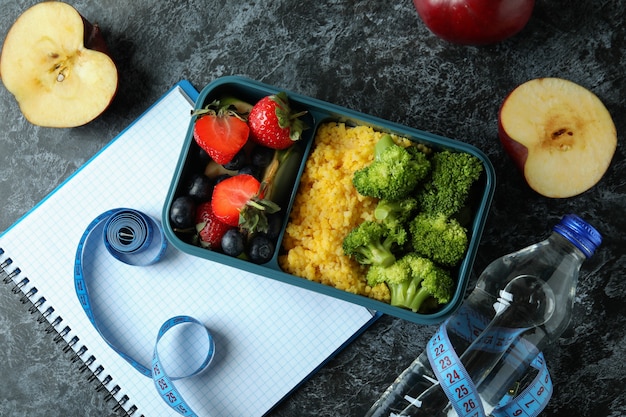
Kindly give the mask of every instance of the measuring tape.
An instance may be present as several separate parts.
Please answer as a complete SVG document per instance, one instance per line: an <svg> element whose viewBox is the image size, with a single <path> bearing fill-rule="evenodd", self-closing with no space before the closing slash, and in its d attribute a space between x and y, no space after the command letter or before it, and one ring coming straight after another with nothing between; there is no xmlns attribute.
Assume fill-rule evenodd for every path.
<svg viewBox="0 0 626 417"><path fill-rule="evenodd" d="M104 245L115 261L120 261L130 265L139 266L150 265L160 260L167 248L167 242L160 223L151 217L139 211L125 208L119 208L106 211L98 216L90 223L80 239L76 253L74 272L74 279L76 294L87 316L95 328L108 345L142 374L153 379L155 386L161 397L169 406L184 416L195 417L196 415L185 402L173 383L174 380L190 377L202 372L211 363L215 350L214 340L208 329L196 319L188 316L179 316L168 319L160 328L156 340L152 359L151 368L146 367L122 351L103 334L93 313L88 290L89 277L86 277L83 267L97 246L93 245ZM204 359L197 369L186 375L171 377L165 371L158 353L159 342L165 333L174 327L185 323L195 326L201 326L208 340L208 350Z"/></svg>
<svg viewBox="0 0 626 417"><path fill-rule="evenodd" d="M428 344L427 351L429 360L432 368L440 383L440 385L457 413L459 417L485 417L485 413L474 383L470 376L462 364L450 341L444 324L440 327L438 331L431 339Z"/></svg>
<svg viewBox="0 0 626 417"><path fill-rule="evenodd" d="M427 354L433 370L442 388L459 417L485 417L485 412L474 383L451 344L448 334L448 327L456 334L471 343L480 335L480 345L478 349L490 352L502 352L510 348L512 349L506 359L512 367L523 366L524 357L534 356L531 366L539 371L527 387L518 396L508 395L504 397L490 415L497 417L536 417L546 407L553 392L552 382L542 353L535 346L518 336L526 329L504 329L500 328L490 329L487 334L482 333L485 326L485 319L469 308L463 306L456 315L443 323L427 345Z"/></svg>

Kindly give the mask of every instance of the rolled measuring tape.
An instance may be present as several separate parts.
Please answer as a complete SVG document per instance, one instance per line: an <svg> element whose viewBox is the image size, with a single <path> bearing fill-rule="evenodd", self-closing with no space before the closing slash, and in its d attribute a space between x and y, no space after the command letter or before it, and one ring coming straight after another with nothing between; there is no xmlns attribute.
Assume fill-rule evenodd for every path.
<svg viewBox="0 0 626 417"><path fill-rule="evenodd" d="M153 379L155 386L161 397L170 407L184 416L194 417L196 415L187 404L174 385L173 380L191 377L198 374L208 367L214 357L215 343L210 331L199 321L189 316L179 316L168 319L160 328L157 335L150 369L124 352L104 335L93 312L89 294L89 283L90 277L86 276L84 265L90 261L90 256L100 245L104 245L111 257L112 262L121 262L135 266L145 266L153 264L161 259L167 248L167 241L160 223L153 218L137 210L125 208L117 208L102 213L88 225L78 244L75 260L74 279L76 294L87 316L104 341L116 352L142 374ZM208 340L208 348L204 359L197 369L188 374L174 377L168 375L165 371L158 353L159 342L165 333L174 327L185 323L203 328Z"/></svg>
<svg viewBox="0 0 626 417"><path fill-rule="evenodd" d="M459 417L485 417L485 412L475 385L454 349L448 335L448 328L471 344L485 328L485 322L470 309L462 307L459 312L442 324L427 345L427 354L433 370L442 388ZM514 341L514 354L506 356L508 361L516 361L512 366L522 366L521 360L516 358L523 358L529 355L535 356L530 365L538 371L534 378L522 392L517 395L506 395L491 413L492 417L536 417L546 407L553 392L552 382L542 353L529 343L518 337L521 332L508 329L496 329L486 335L481 335L481 350L494 352L507 350Z"/></svg>

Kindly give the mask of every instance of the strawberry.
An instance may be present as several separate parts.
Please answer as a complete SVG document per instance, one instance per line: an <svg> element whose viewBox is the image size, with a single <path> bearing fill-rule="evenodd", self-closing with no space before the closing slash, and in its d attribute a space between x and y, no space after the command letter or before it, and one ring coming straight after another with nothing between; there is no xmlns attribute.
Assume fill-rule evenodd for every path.
<svg viewBox="0 0 626 417"><path fill-rule="evenodd" d="M307 127L299 117L307 112L293 113L290 108L286 92L281 92L277 94L264 97L253 106L248 116L248 123L250 128L251 138L254 142L273 149L284 149L289 147L299 140L302 132Z"/></svg>
<svg viewBox="0 0 626 417"><path fill-rule="evenodd" d="M280 208L272 201L264 199L264 185L253 176L248 174L238 174L219 182L214 189L211 202L214 215L222 222L231 226L237 226L241 229L251 233L268 231L268 222L265 214L277 212Z"/></svg>
<svg viewBox="0 0 626 417"><path fill-rule="evenodd" d="M200 246L213 250L219 250L221 247L221 240L224 234L232 227L220 221L213 212L211 202L207 201L198 205L196 212L196 228L200 241Z"/></svg>
<svg viewBox="0 0 626 417"><path fill-rule="evenodd" d="M231 109L229 105L220 105L220 101L214 101L205 108L194 111L192 115L198 116L193 129L193 135L196 142L213 160L219 164L225 164L231 161L232 159L247 142L249 133L249 128L246 122L238 113Z"/></svg>

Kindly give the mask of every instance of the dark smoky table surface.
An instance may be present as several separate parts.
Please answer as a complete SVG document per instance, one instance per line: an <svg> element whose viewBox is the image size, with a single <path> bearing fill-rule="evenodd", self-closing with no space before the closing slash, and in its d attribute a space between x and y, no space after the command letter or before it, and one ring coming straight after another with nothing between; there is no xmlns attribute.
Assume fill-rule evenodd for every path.
<svg viewBox="0 0 626 417"><path fill-rule="evenodd" d="M626 266L626 168L622 132L626 131L626 50L625 1L537 0L532 17L522 32L504 42L482 47L453 45L436 37L423 25L411 1L270 1L210 2L194 0L164 2L104 0L71 2L87 19L99 23L120 73L118 94L109 109L98 119L80 128L58 129L36 127L25 121L11 93L0 88L0 196L0 231L4 231L127 126L176 82L187 78L198 90L220 76L240 75L418 129L470 143L485 152L496 168L496 190L474 266L470 288L481 270L494 258L542 239L552 225L565 213L578 213L601 231L605 239L597 254L583 265L571 324L559 341L544 351L554 382L555 392L543 416L626 416L625 321L626 285L623 276ZM618 147L607 173L593 189L569 199L548 199L532 191L503 149L497 135L498 110L505 96L517 85L538 77L558 77L571 80L593 91L609 109L618 130ZM0 394L0 416L115 416L111 406L62 351L6 286L0 286L0 372L4 382ZM273 416L361 416L395 378L422 350L437 327L418 325L385 315L269 413ZM0 25L2 40L16 18L36 0L3 1Z"/></svg>

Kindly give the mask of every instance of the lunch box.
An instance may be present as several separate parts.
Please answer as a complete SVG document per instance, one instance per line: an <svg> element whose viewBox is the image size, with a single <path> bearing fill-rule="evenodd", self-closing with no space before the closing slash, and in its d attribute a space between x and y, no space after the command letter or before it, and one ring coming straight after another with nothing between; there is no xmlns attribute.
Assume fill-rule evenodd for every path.
<svg viewBox="0 0 626 417"><path fill-rule="evenodd" d="M224 95L233 96L252 104L266 96L283 91L287 93L292 111L306 111L303 119L309 128L303 131L301 139L294 145L301 159L293 168L293 179L280 194L280 204L289 213L292 208L307 158L312 148L317 129L324 122L340 122L350 126L367 125L380 132L394 134L428 146L436 150L448 150L472 154L482 162L484 169L472 195L472 219L467 225L469 245L465 257L452 271L456 286L452 300L438 311L428 314L418 313L366 297L348 292L284 272L278 262L282 240L289 217L285 214L274 257L266 264L256 264L250 261L233 257L197 246L189 242L174 231L168 215L170 207L175 198L184 193L184 185L189 176L200 170L198 156L200 150L193 137L193 125L196 118L190 118L190 124L185 138L181 138L182 146L178 162L164 204L162 219L166 237L172 246L185 253L253 273L271 279L276 280L364 306L369 309L420 324L433 324L443 321L459 307L463 300L495 189L495 174L492 164L483 152L469 144L391 122L310 97L238 76L228 76L214 80L201 91L195 104L195 109L201 109Z"/></svg>

